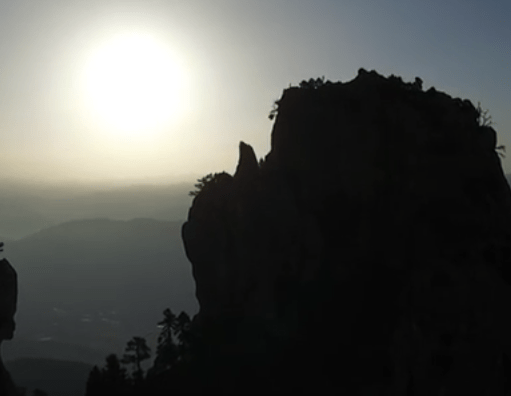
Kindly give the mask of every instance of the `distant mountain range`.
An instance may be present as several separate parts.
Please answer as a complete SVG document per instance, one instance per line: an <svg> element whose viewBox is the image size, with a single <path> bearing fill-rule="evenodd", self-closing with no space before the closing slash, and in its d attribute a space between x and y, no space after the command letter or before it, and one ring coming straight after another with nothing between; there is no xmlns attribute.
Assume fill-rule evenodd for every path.
<svg viewBox="0 0 511 396"><path fill-rule="evenodd" d="M32 395L33 389L39 389L45 391L51 396L80 396L84 395L88 375L93 366L84 363L49 359L41 359L25 358L7 362L5 364L17 386L25 388L28 395Z"/></svg>
<svg viewBox="0 0 511 396"><path fill-rule="evenodd" d="M19 294L16 335L11 342L4 343L3 354L5 360L28 357L62 358L96 364L100 355L102 364L107 353L122 353L126 342L133 336L144 336L154 345L158 333L157 322L163 318L162 312L167 307L178 313L183 310L192 315L198 311L194 293L195 289L190 265L185 255L181 239L181 222L161 221L150 219L135 219L127 221L103 219L86 219L72 221L48 228L16 241L5 243L4 254L18 271ZM35 347L43 344L50 344L52 348ZM83 353L84 348L92 353Z"/></svg>
<svg viewBox="0 0 511 396"><path fill-rule="evenodd" d="M191 198L188 194L189 190L193 188L193 183L184 183L166 186L152 185L136 185L120 187L92 186L35 186L23 184L0 183L0 236L5 241L20 239L42 229L76 219L105 218L117 220L129 220L135 218L153 218L158 220L175 221L182 221L186 219L188 210L191 205Z"/></svg>

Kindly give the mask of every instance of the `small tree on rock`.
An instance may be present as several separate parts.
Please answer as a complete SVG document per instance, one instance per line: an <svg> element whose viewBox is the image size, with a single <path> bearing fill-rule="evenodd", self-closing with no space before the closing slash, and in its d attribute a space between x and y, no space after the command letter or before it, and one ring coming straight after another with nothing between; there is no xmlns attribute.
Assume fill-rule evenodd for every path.
<svg viewBox="0 0 511 396"><path fill-rule="evenodd" d="M489 127L493 125L495 123L493 123L491 115L489 115L489 109L483 110L479 101L476 109L477 115L477 121L478 125L483 126L487 126Z"/></svg>
<svg viewBox="0 0 511 396"><path fill-rule="evenodd" d="M197 196L202 192L208 190L214 186L216 186L229 180L232 180L232 176L225 172L220 172L222 173L217 173L213 174L211 173L197 180L199 182L194 185L198 190L188 192L190 196Z"/></svg>

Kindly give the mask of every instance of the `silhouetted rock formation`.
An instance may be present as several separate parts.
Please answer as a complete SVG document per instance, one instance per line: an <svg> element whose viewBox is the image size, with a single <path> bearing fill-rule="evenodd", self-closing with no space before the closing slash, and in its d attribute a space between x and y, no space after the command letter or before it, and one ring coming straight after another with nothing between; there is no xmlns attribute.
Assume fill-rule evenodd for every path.
<svg viewBox="0 0 511 396"><path fill-rule="evenodd" d="M192 263L200 309L195 324L203 330L202 383L205 391L239 392L292 392L317 393L346 390L346 394L437 395L482 395L492 386L493 394L503 394L504 373L501 362L511 356L511 244L511 193L495 150L496 131L480 122L480 112L467 100L455 99L432 88L424 92L419 77L412 83L362 70L351 82L320 84L312 89L293 87L285 90L278 104L271 140L272 148L259 169L252 148L240 142L240 160L235 177L197 194L182 230L186 252Z"/></svg>
<svg viewBox="0 0 511 396"><path fill-rule="evenodd" d="M0 347L3 340L12 340L15 328L14 316L16 311L17 299L17 276L15 270L5 258L0 261ZM0 395L10 396L17 395L15 387L9 374L5 368L0 354Z"/></svg>
<svg viewBox="0 0 511 396"><path fill-rule="evenodd" d="M240 145L240 157L238 165L234 176L234 180L241 184L245 180L251 180L258 176L259 171L259 167L257 161L253 148L245 143L241 142Z"/></svg>

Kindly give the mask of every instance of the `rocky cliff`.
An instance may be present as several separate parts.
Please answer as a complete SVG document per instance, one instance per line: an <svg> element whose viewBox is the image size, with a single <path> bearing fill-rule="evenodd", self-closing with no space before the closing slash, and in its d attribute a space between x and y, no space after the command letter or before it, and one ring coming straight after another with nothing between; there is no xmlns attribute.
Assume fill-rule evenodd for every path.
<svg viewBox="0 0 511 396"><path fill-rule="evenodd" d="M14 316L16 312L17 298L17 275L14 269L5 258L0 261L0 345L5 340L11 340L14 334L15 326ZM13 396L17 395L16 389L11 377L5 368L0 354L0 395Z"/></svg>
<svg viewBox="0 0 511 396"><path fill-rule="evenodd" d="M470 101L454 98L433 88L423 92L420 78L413 83L361 69L354 80L344 83L315 82L286 89L277 104L269 154L258 164L252 147L240 142L240 159L235 175L218 174L196 195L182 232L186 253L192 264L200 310L196 323L202 330L206 347L202 359L204 367L203 389L227 392L343 392L368 395L459 395L504 394L511 346L511 230L511 195L496 149L496 133Z"/></svg>

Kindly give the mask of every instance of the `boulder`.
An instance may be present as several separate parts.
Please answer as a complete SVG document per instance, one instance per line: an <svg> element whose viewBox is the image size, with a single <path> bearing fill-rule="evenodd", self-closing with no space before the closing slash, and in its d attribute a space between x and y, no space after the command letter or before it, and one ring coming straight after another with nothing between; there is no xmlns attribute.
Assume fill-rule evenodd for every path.
<svg viewBox="0 0 511 396"><path fill-rule="evenodd" d="M252 147L240 142L240 160L233 179L197 194L183 228L184 246L193 268L200 310L196 321L204 336L201 379L206 393L336 393L378 395L460 395L503 394L507 371L502 368L511 356L511 287L511 194L496 149L496 130L478 123L478 112L469 100L456 99L433 88L423 92L420 77L410 84L395 76L387 77L361 69L353 81L286 89L278 103L271 139L271 150L259 168Z"/></svg>

